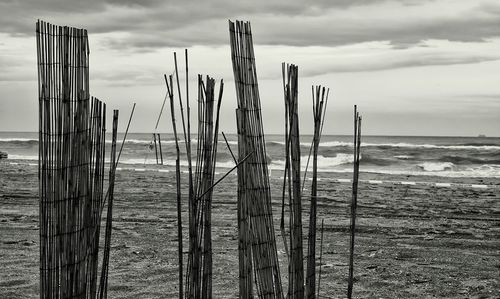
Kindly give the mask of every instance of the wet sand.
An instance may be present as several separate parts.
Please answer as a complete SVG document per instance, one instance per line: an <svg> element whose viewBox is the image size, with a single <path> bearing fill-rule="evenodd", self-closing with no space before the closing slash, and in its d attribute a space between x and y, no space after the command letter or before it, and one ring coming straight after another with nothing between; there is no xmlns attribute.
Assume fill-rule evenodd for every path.
<svg viewBox="0 0 500 299"><path fill-rule="evenodd" d="M355 255L355 275L354 296L360 298L498 298L500 287L500 188L498 180L490 179L391 176L361 173L359 189L357 231ZM110 298L175 298L177 294L177 238L174 172L121 170L117 172L108 294ZM37 167L23 164L11 165L12 160L1 160L0 166L0 298L38 298L39 271L38 198ZM326 174L332 180L320 180L319 185L320 195L325 196L319 203L318 220L325 219L324 242L321 285L321 295L331 299L345 297L347 287L348 261L350 183L334 179L349 179L351 174ZM215 298L236 298L238 291L237 223L236 218L236 176L231 175L215 188L213 204L213 289ZM281 197L281 181L277 172L273 171L271 182L272 187L275 225L278 233ZM277 236L283 283L287 283L287 270L281 236ZM490 189L464 186L435 187L433 182L489 185ZM383 182L379 184L367 180L420 182L407 185ZM308 219L308 200L304 200L304 220ZM187 249L186 224L184 242Z"/></svg>

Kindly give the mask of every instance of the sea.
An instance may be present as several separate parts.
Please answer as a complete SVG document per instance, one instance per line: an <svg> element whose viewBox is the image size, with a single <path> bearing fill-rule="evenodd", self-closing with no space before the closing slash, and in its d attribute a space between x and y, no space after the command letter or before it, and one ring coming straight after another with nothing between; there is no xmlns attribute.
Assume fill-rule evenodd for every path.
<svg viewBox="0 0 500 299"><path fill-rule="evenodd" d="M423 175L447 177L461 177L500 178L500 137L438 137L416 136L362 136L360 171L392 175ZM124 167L174 167L176 154L175 141L172 134L161 133L161 156L158 141L155 148L153 133L128 133L119 163ZM352 136L338 135L323 135L319 146L318 167L319 173L344 172L352 172L353 150ZM38 159L38 132L0 132L0 151L9 153L6 162L36 164ZM268 134L265 138L269 169L277 172L285 167L284 152L284 136ZM217 168L223 171L235 166L228 145L237 156L237 134L226 134L227 144L220 135L218 143ZM312 136L304 134L301 138L301 166L305 171L311 145ZM186 167L184 142L180 141L182 156L181 166ZM192 147L195 154L197 139L193 138ZM111 137L107 135L107 145L109 150ZM119 134L118 139L123 140L123 134ZM307 166L311 169L312 161ZM122 146L120 140L118 147Z"/></svg>

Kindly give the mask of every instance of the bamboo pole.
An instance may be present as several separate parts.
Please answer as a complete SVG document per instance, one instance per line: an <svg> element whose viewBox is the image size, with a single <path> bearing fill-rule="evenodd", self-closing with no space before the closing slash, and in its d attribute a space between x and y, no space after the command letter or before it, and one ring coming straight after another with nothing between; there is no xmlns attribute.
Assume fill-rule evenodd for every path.
<svg viewBox="0 0 500 299"><path fill-rule="evenodd" d="M178 277L179 299L183 299L183 245L182 224L181 201L181 192L180 169L180 151L178 141L178 136L177 132L176 123L174 103L174 97L171 86L172 86L172 78L170 75L170 85L166 75L164 75L165 81L167 88L167 93L170 100L170 105L172 126L174 134L175 145L176 149L176 182L177 190L176 188L177 210L177 226L178 248Z"/></svg>
<svg viewBox="0 0 500 299"><path fill-rule="evenodd" d="M222 134L225 141L227 147L233 159L236 165L238 163L236 158L232 150L224 133L223 131Z"/></svg>
<svg viewBox="0 0 500 299"><path fill-rule="evenodd" d="M300 172L300 139L298 115L298 66L291 64L287 65L283 74L286 79L285 90L285 111L287 112L285 124L286 148L285 153L287 162L286 163L285 170L288 175L287 181L289 186L290 226L290 248L289 271L289 279L288 298L304 298L304 275L303 252L302 217L301 177ZM281 66L285 67L284 62ZM287 125L289 123L289 131Z"/></svg>
<svg viewBox="0 0 500 299"><path fill-rule="evenodd" d="M355 234L356 216L357 202L358 192L359 170L360 153L361 135L361 117L357 111L357 107L355 104L354 109L354 139L353 162L353 176L352 189L351 212L350 235L350 244L349 267L349 273L348 284L347 297L352 298L353 287L354 279L354 254Z"/></svg>
<svg viewBox="0 0 500 299"><path fill-rule="evenodd" d="M107 203L108 207L106 221L106 229L105 238L104 255L101 269L101 276L99 288L99 298L107 298L108 273L109 271L109 259L111 243L112 223L112 211L114 196L115 173L116 169L114 166L116 163L116 144L117 138L118 116L118 110L113 110L113 124L112 135L111 156L110 160L109 181L109 189L108 201Z"/></svg>
<svg viewBox="0 0 500 299"><path fill-rule="evenodd" d="M313 163L313 167L311 191L310 209L309 216L308 250L307 257L306 291L306 298L316 298L316 242L317 220L317 179L318 157L318 153L324 119L326 112L326 106L328 98L328 90L320 86L312 87L313 95L313 106L314 132L312 145Z"/></svg>
<svg viewBox="0 0 500 299"><path fill-rule="evenodd" d="M156 164L159 164L158 155L157 143L155 142L157 142L156 137L156 133L153 133L153 138L155 153L156 160Z"/></svg>
<svg viewBox="0 0 500 299"><path fill-rule="evenodd" d="M160 164L163 165L163 156L161 142L161 138L159 133L157 133L158 142L159 148L160 160Z"/></svg>
<svg viewBox="0 0 500 299"><path fill-rule="evenodd" d="M289 172L290 174L289 156L289 128L288 130L289 117L287 97L288 92L287 87L285 82L286 72L285 63L282 63L282 76L284 96L285 110L285 157L287 157L285 161L284 177L283 181L282 194L282 204L280 224L280 230L285 250L286 255L289 263L290 263L290 256L286 239L285 224L285 219L284 221L285 213L285 200L287 188L287 182L288 184L288 194L291 195L291 186L288 179L286 179L290 177Z"/></svg>

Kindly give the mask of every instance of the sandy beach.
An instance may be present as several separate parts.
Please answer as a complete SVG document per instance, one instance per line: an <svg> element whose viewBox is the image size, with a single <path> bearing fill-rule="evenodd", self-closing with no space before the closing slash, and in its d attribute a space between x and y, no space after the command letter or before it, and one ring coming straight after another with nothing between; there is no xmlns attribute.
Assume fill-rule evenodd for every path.
<svg viewBox="0 0 500 299"><path fill-rule="evenodd" d="M496 179L448 178L427 176L415 177L360 173L357 237L355 253L355 275L354 296L358 298L423 298L427 297L450 298L495 298L500 288L500 185ZM175 172L121 169L117 172L110 267L109 298L174 298L177 294L177 251L175 189ZM0 298L38 298L39 279L38 190L37 167L26 163L12 164L12 160L0 162ZM326 298L345 298L348 272L348 203L350 199L350 173L333 173L319 182L320 194L325 198L319 201L318 218L325 221L321 284L320 294ZM219 298L235 298L238 293L238 270L236 204L236 175L231 175L215 188L213 205L214 297ZM275 226L278 233L281 198L281 180L274 170L271 178ZM279 235L278 244L283 282L288 281L282 240ZM308 210L308 200L304 200L305 210ZM306 211L303 220L309 219Z"/></svg>

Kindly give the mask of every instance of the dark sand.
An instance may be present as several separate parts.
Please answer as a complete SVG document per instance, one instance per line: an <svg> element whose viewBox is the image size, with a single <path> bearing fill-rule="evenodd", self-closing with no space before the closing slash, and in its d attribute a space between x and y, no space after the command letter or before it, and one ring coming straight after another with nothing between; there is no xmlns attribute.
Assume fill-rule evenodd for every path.
<svg viewBox="0 0 500 299"><path fill-rule="evenodd" d="M360 183L358 230L356 247L354 296L360 298L500 298L500 187L497 179L450 179L439 177L396 177L361 173L361 180L378 180L448 182L496 185L492 188L484 189L465 187L436 187L423 184L409 185ZM177 291L177 254L175 184L174 173L124 170L117 172L109 285L109 298L175 298ZM37 166L13 165L3 159L0 163L0 298L38 298L39 271L38 200ZM318 219L325 218L323 269L321 281L321 295L333 298L346 297L348 267L349 219L350 184L322 180L319 184L320 194L329 197L320 202ZM236 217L236 177L231 175L215 189L213 206L214 298L236 297L238 290L237 226ZM281 181L273 171L272 185L273 189L275 224L278 233ZM280 253L282 278L286 286L287 276L281 237L277 236ZM350 178L350 174L330 174L332 178ZM308 200L303 207L308 211Z"/></svg>

